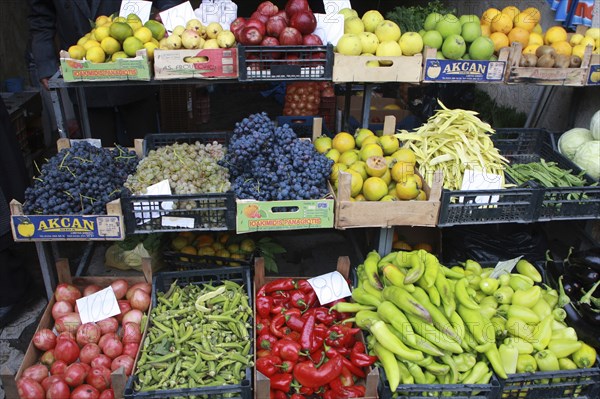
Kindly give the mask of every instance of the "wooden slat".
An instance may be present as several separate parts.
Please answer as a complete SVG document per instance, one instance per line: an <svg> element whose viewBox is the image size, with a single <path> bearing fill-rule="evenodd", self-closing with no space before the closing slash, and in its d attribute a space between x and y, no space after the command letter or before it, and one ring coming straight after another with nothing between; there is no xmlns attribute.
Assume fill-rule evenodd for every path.
<svg viewBox="0 0 600 399"><path fill-rule="evenodd" d="M422 73L422 63L423 59L422 54L417 54L413 56L382 57L372 56L348 56L337 53L334 54L333 82L420 82ZM366 66L368 61L392 61L392 66L370 67Z"/></svg>

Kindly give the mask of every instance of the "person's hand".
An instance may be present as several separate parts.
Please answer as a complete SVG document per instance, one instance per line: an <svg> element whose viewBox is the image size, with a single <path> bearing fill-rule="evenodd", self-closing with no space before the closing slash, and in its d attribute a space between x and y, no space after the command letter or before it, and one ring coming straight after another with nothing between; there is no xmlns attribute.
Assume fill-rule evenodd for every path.
<svg viewBox="0 0 600 399"><path fill-rule="evenodd" d="M49 78L43 78L39 80L41 81L40 82L43 87L47 90L49 90L49 86L48 81L49 83Z"/></svg>

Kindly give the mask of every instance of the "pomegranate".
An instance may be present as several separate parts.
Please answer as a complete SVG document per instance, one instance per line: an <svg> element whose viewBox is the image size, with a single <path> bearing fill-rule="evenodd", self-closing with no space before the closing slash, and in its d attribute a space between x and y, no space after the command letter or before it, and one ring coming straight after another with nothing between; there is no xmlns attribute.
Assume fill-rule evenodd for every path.
<svg viewBox="0 0 600 399"><path fill-rule="evenodd" d="M115 316L115 319L119 322L121 322L124 314L125 314L132 309L130 302L127 300L122 299L117 301L118 305L120 309L121 313Z"/></svg>
<svg viewBox="0 0 600 399"><path fill-rule="evenodd" d="M57 337L57 342L64 339L67 339L75 341L75 335L74 333L69 331L67 331L60 333Z"/></svg>
<svg viewBox="0 0 600 399"><path fill-rule="evenodd" d="M141 343L141 332L140 325L135 323L130 323L123 324L122 335L122 343L126 344L127 343Z"/></svg>
<svg viewBox="0 0 600 399"><path fill-rule="evenodd" d="M58 301L53 305L52 310L52 316L54 320L58 320L61 317L74 311L74 306L70 302L64 301Z"/></svg>
<svg viewBox="0 0 600 399"><path fill-rule="evenodd" d="M110 285L114 292L115 296L118 300L124 298L129 287L129 286L126 280L122 279L118 279L114 281Z"/></svg>
<svg viewBox="0 0 600 399"><path fill-rule="evenodd" d="M290 21L290 26L296 28L301 34L306 35L311 34L315 29L317 24L316 19L314 15L311 11L299 11L291 16Z"/></svg>
<svg viewBox="0 0 600 399"><path fill-rule="evenodd" d="M270 1L263 1L263 2L259 4L256 11L268 17L272 16L278 13L279 9L277 6Z"/></svg>
<svg viewBox="0 0 600 399"><path fill-rule="evenodd" d="M54 354L54 349L51 349L47 351L40 357L40 363L44 364L45 366L50 367L54 362L56 360Z"/></svg>
<svg viewBox="0 0 600 399"><path fill-rule="evenodd" d="M55 329L60 333L67 331L68 332L72 332L74 335L77 331L77 330L82 323L80 317L78 313L73 312L65 315L56 320Z"/></svg>
<svg viewBox="0 0 600 399"><path fill-rule="evenodd" d="M116 358L117 357L122 354L123 349L123 345L121 341L119 339L115 338L109 338L104 344L101 348L105 355L106 355L112 359Z"/></svg>
<svg viewBox="0 0 600 399"><path fill-rule="evenodd" d="M74 306L76 300L82 297L82 295L78 288L71 284L65 283L60 283L56 288L55 293L55 297L56 301L65 301L70 303Z"/></svg>
<svg viewBox="0 0 600 399"><path fill-rule="evenodd" d="M279 37L279 41L281 45L300 45L302 42L302 34L295 28L289 27L284 28Z"/></svg>
<svg viewBox="0 0 600 399"><path fill-rule="evenodd" d="M266 34L273 37L278 38L283 29L288 26L286 21L283 17L275 15L269 18L266 24Z"/></svg>
<svg viewBox="0 0 600 399"><path fill-rule="evenodd" d="M90 364L97 356L101 354L101 350L99 346L95 343L88 343L81 349L79 358L82 363Z"/></svg>
<svg viewBox="0 0 600 399"><path fill-rule="evenodd" d="M45 399L70 399L70 389L67 383L63 380L56 380L50 384L46 390L46 394Z"/></svg>
<svg viewBox="0 0 600 399"><path fill-rule="evenodd" d="M267 20L268 20L269 16L262 14L257 11L255 11L250 15L250 19L254 19L258 20L264 24L266 24Z"/></svg>
<svg viewBox="0 0 600 399"><path fill-rule="evenodd" d="M21 378L16 382L19 397L22 399L37 399L44 398L45 394L44 390L40 383L30 378Z"/></svg>
<svg viewBox="0 0 600 399"><path fill-rule="evenodd" d="M72 391L70 399L98 399L100 395L99 391L95 388L88 384L84 384L77 387Z"/></svg>
<svg viewBox="0 0 600 399"><path fill-rule="evenodd" d="M144 312L149 308L151 300L150 295L146 293L140 289L136 289L132 295L130 300L130 304L133 309L137 309ZM261 39L262 41L262 36Z"/></svg>
<svg viewBox="0 0 600 399"><path fill-rule="evenodd" d="M65 371L64 376L65 382L72 388L76 387L80 385L85 381L86 375L86 370L84 366L80 363L74 363L69 365Z"/></svg>
<svg viewBox="0 0 600 399"><path fill-rule="evenodd" d="M152 289L151 284L147 283L143 283L141 282L133 285L127 290L126 297L124 297L128 300L130 299L133 293L136 289L140 289L150 295L152 294ZM229 29L233 32L231 28Z"/></svg>
<svg viewBox="0 0 600 399"><path fill-rule="evenodd" d="M100 395L99 399L115 399L114 392L112 388L111 388L103 391Z"/></svg>
<svg viewBox="0 0 600 399"><path fill-rule="evenodd" d="M22 376L23 377L32 379L39 383L41 383L45 378L49 376L49 370L45 365L41 364L36 364L27 368L23 371Z"/></svg>
<svg viewBox="0 0 600 399"><path fill-rule="evenodd" d="M131 343L125 343L123 347L123 351L122 353L123 355L127 355L135 359L137 355L139 348L140 343L129 342Z"/></svg>
<svg viewBox="0 0 600 399"><path fill-rule="evenodd" d="M93 367L88 374L85 380L86 383L92 386L101 392L110 387L111 383L111 370L106 367L101 366L99 367Z"/></svg>
<svg viewBox="0 0 600 399"><path fill-rule="evenodd" d="M51 376L52 375L64 375L64 371L65 372L68 365L65 361L60 360L56 360L52 365L50 369Z"/></svg>
<svg viewBox="0 0 600 399"><path fill-rule="evenodd" d="M119 339L118 338L118 336L116 332L111 332L102 336L99 341L98 344L98 345L102 351L103 350L104 344L109 340L113 338Z"/></svg>
<svg viewBox="0 0 600 399"><path fill-rule="evenodd" d="M137 324L141 324L141 323L143 316L143 312L140 310L136 309L132 309L123 316L122 320L122 324L124 325L130 322L136 323Z"/></svg>
<svg viewBox="0 0 600 399"><path fill-rule="evenodd" d="M83 291L83 296L85 297L97 292L101 290L102 288L99 286L95 284L91 284L87 286L86 286Z"/></svg>
<svg viewBox="0 0 600 399"><path fill-rule="evenodd" d="M96 323L100 328L101 330L101 334L104 335L110 332L117 332L119 325L119 323L116 318L112 317L107 318Z"/></svg>
<svg viewBox="0 0 600 399"><path fill-rule="evenodd" d="M248 19L244 28L252 27L256 28L260 32L261 36L265 36L266 32L266 27L264 23L262 21L254 19Z"/></svg>
<svg viewBox="0 0 600 399"><path fill-rule="evenodd" d="M62 339L57 342L55 349L55 357L57 361L63 361L68 364L75 362L79 357L80 352L80 348L74 340L66 339Z"/></svg>
<svg viewBox="0 0 600 399"><path fill-rule="evenodd" d="M321 39L318 35L313 34L309 34L304 36L303 37L302 44L305 45L323 45L323 43Z"/></svg>
<svg viewBox="0 0 600 399"><path fill-rule="evenodd" d="M61 375L51 375L47 377L41 382L41 384L45 391L47 391L50 385L58 381L59 381L65 382L63 376Z"/></svg>
<svg viewBox="0 0 600 399"><path fill-rule="evenodd" d="M34 335L32 341L36 348L43 351L47 351L54 348L56 344L56 336L51 330L46 328L47 329L42 329L37 331Z"/></svg>
<svg viewBox="0 0 600 399"><path fill-rule="evenodd" d="M124 368L125 375L129 376L132 372L134 363L134 359L131 357L126 355L122 355L117 357L113 360L113 361L111 365L111 370L114 371L122 367Z"/></svg>
<svg viewBox="0 0 600 399"><path fill-rule="evenodd" d="M263 37L257 28L248 26L247 26L241 30L240 35L240 43L247 45L259 45L261 42Z"/></svg>
<svg viewBox="0 0 600 399"><path fill-rule="evenodd" d="M77 330L76 339L77 343L82 347L90 343L97 343L101 336L101 328L94 323L88 323L80 325Z"/></svg>
<svg viewBox="0 0 600 399"><path fill-rule="evenodd" d="M286 14L290 18L296 13L300 11L310 11L310 7L307 0L289 0L286 4L285 9Z"/></svg>
<svg viewBox="0 0 600 399"><path fill-rule="evenodd" d="M92 367L103 367L110 368L112 361L113 360L104 354L100 354L95 359L94 358L90 364Z"/></svg>

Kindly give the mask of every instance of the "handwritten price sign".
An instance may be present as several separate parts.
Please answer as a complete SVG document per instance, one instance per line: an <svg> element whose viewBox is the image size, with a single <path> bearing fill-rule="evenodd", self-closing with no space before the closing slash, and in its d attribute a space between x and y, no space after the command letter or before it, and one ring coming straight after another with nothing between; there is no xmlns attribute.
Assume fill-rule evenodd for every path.
<svg viewBox="0 0 600 399"><path fill-rule="evenodd" d="M76 300L82 323L95 322L103 320L110 317L121 313L113 290L110 286L91 295Z"/></svg>
<svg viewBox="0 0 600 399"><path fill-rule="evenodd" d="M351 295L351 291L345 278L339 272L335 271L323 275L308 279L309 283L315 291L320 303L324 305L333 301L347 297Z"/></svg>
<svg viewBox="0 0 600 399"><path fill-rule="evenodd" d="M128 0L123 0L120 9L119 16L126 17L130 14L136 14L141 20L143 24L148 21L150 14L152 5L152 1Z"/></svg>

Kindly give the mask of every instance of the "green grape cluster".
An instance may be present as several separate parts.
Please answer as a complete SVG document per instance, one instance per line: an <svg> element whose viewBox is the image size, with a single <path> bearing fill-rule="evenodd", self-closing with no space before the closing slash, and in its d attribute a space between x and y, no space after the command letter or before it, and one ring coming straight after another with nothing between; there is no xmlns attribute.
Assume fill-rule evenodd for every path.
<svg viewBox="0 0 600 399"><path fill-rule="evenodd" d="M176 143L152 150L140 161L135 174L129 176L124 185L134 194L141 195L146 194L146 188L163 180L168 180L173 194L223 193L230 189L229 170L217 163L224 158L226 149L220 144L216 142L204 144L197 142L192 144L184 143ZM194 207L193 203L180 203L176 206L181 209Z"/></svg>

